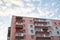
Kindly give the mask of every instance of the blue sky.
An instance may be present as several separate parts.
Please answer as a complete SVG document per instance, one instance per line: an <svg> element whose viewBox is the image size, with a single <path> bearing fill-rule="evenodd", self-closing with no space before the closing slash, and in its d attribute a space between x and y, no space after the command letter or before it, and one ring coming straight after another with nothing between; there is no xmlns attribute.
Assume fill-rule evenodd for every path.
<svg viewBox="0 0 60 40"><path fill-rule="evenodd" d="M12 15L21 16L25 16L32 17L45 18L52 19L56 19L60 20L60 0L0 0L0 40L7 40L7 30L9 29L7 29L10 25L11 21L11 17Z"/></svg>

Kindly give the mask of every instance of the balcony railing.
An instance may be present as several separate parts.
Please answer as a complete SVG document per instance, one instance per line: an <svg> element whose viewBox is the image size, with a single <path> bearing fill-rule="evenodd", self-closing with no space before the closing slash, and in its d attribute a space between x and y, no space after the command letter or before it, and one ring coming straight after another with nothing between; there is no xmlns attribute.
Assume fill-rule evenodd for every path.
<svg viewBox="0 0 60 40"><path fill-rule="evenodd" d="M49 22L51 20L45 19L41 19L37 18L39 19L34 19L34 21L41 22L39 21L45 22Z"/></svg>
<svg viewBox="0 0 60 40"><path fill-rule="evenodd" d="M50 35L48 34L37 34L36 37L50 37Z"/></svg>
<svg viewBox="0 0 60 40"><path fill-rule="evenodd" d="M45 19L34 19L34 21L39 22L49 22L49 20Z"/></svg>
<svg viewBox="0 0 60 40"><path fill-rule="evenodd" d="M46 29L40 29L36 28L35 32L50 32L50 30Z"/></svg>
<svg viewBox="0 0 60 40"><path fill-rule="evenodd" d="M16 33L16 36L24 36L24 34L22 33Z"/></svg>
<svg viewBox="0 0 60 40"><path fill-rule="evenodd" d="M16 22L16 25L22 25L24 24L20 22Z"/></svg>
<svg viewBox="0 0 60 40"><path fill-rule="evenodd" d="M17 38L15 39L18 40L23 40L25 39Z"/></svg>
<svg viewBox="0 0 60 40"><path fill-rule="evenodd" d="M37 29L34 31L43 31L43 29Z"/></svg>
<svg viewBox="0 0 60 40"><path fill-rule="evenodd" d="M44 24L46 25L42 24L35 24L35 26L52 26L49 24Z"/></svg>
<svg viewBox="0 0 60 40"><path fill-rule="evenodd" d="M23 26L18 26L20 25L16 26L16 29L18 29L16 30L23 29Z"/></svg>

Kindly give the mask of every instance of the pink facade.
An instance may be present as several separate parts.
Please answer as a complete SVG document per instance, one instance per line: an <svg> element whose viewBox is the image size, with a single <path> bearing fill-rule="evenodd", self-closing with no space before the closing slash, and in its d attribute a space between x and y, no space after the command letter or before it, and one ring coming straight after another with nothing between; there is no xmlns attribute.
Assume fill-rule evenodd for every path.
<svg viewBox="0 0 60 40"><path fill-rule="evenodd" d="M8 34L11 36L8 36L8 40L60 40L60 20L54 20L50 19L36 18L26 17L12 16L12 19L10 31L8 29Z"/></svg>

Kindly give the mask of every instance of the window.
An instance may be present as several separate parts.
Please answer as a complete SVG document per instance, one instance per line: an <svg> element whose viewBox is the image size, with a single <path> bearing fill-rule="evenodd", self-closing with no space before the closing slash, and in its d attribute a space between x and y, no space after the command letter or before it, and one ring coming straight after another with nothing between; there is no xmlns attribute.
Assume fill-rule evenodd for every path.
<svg viewBox="0 0 60 40"><path fill-rule="evenodd" d="M44 32L47 32L48 29L43 29Z"/></svg>
<svg viewBox="0 0 60 40"><path fill-rule="evenodd" d="M60 23L59 24L60 26Z"/></svg>
<svg viewBox="0 0 60 40"><path fill-rule="evenodd" d="M22 40L24 39L16 38L16 40Z"/></svg>
<svg viewBox="0 0 60 40"><path fill-rule="evenodd" d="M45 21L46 21L46 19L42 19Z"/></svg>
<svg viewBox="0 0 60 40"><path fill-rule="evenodd" d="M56 24L58 23L54 22L55 25L58 25Z"/></svg>
<svg viewBox="0 0 60 40"><path fill-rule="evenodd" d="M23 34L24 33L27 31L23 30Z"/></svg>
<svg viewBox="0 0 60 40"><path fill-rule="evenodd" d="M16 27L20 27L18 24Z"/></svg>
<svg viewBox="0 0 60 40"><path fill-rule="evenodd" d="M32 22L32 20L29 21Z"/></svg>
<svg viewBox="0 0 60 40"><path fill-rule="evenodd" d="M49 34L52 34L52 31L50 31Z"/></svg>
<svg viewBox="0 0 60 40"><path fill-rule="evenodd" d="M37 34L37 37L43 37L45 35L41 34Z"/></svg>
<svg viewBox="0 0 60 40"><path fill-rule="evenodd" d="M58 29L58 27L54 27L57 29Z"/></svg>
<svg viewBox="0 0 60 40"><path fill-rule="evenodd" d="M59 31L57 31L57 34L59 34Z"/></svg>
<svg viewBox="0 0 60 40"><path fill-rule="evenodd" d="M32 29L31 32L32 33L34 33Z"/></svg>
<svg viewBox="0 0 60 40"><path fill-rule="evenodd" d="M19 38L16 38L16 40L19 40Z"/></svg>
<svg viewBox="0 0 60 40"><path fill-rule="evenodd" d="M33 25L30 25L31 28L33 28Z"/></svg>
<svg viewBox="0 0 60 40"><path fill-rule="evenodd" d="M31 38L34 39L34 35L32 35Z"/></svg>
<svg viewBox="0 0 60 40"><path fill-rule="evenodd" d="M22 21L25 22L25 20Z"/></svg>
<svg viewBox="0 0 60 40"><path fill-rule="evenodd" d="M49 24L50 24L50 22L46 23Z"/></svg>
<svg viewBox="0 0 60 40"><path fill-rule="evenodd" d="M20 29L20 26L17 26L16 29Z"/></svg>
<svg viewBox="0 0 60 40"><path fill-rule="evenodd" d="M43 24L45 26L48 24Z"/></svg>
<svg viewBox="0 0 60 40"><path fill-rule="evenodd" d="M41 37L43 37L43 34L40 34Z"/></svg>
<svg viewBox="0 0 60 40"><path fill-rule="evenodd" d="M17 24L16 29L22 29L23 27L18 25Z"/></svg>

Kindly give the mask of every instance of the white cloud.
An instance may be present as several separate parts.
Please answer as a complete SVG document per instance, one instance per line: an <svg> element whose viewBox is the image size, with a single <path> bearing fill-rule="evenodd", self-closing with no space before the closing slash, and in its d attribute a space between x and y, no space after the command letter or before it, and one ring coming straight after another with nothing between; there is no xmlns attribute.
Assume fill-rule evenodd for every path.
<svg viewBox="0 0 60 40"><path fill-rule="evenodd" d="M41 16L47 16L49 13L50 12L41 8L38 8L38 14Z"/></svg>
<svg viewBox="0 0 60 40"><path fill-rule="evenodd" d="M31 3L27 3L25 4L29 7L33 7L35 6Z"/></svg>
<svg viewBox="0 0 60 40"><path fill-rule="evenodd" d="M25 2L30 3L30 0L24 0Z"/></svg>
<svg viewBox="0 0 60 40"><path fill-rule="evenodd" d="M56 8L55 11L56 12L60 9L58 8Z"/></svg>
<svg viewBox="0 0 60 40"><path fill-rule="evenodd" d="M8 8L4 11L0 11L0 16L5 16L11 14L12 15L16 15L14 14L20 15L18 13L22 14L26 14L32 11L33 9L34 11L34 7L29 7L31 8L27 7L29 8L18 8L16 9Z"/></svg>
<svg viewBox="0 0 60 40"><path fill-rule="evenodd" d="M41 0L31 0L34 1L43 1Z"/></svg>
<svg viewBox="0 0 60 40"><path fill-rule="evenodd" d="M7 40L7 25L6 22L2 22L2 21L0 22L0 40ZM7 21L4 19L4 21ZM2 20L2 19L1 19Z"/></svg>
<svg viewBox="0 0 60 40"><path fill-rule="evenodd" d="M54 2L50 5L54 6L56 3L57 2Z"/></svg>
<svg viewBox="0 0 60 40"><path fill-rule="evenodd" d="M7 0L7 4L6 2L7 7L11 7L12 2L13 3L19 6L19 7L23 7L25 5L20 1L22 0Z"/></svg>
<svg viewBox="0 0 60 40"><path fill-rule="evenodd" d="M48 16L50 17L54 16L54 13L52 13Z"/></svg>
<svg viewBox="0 0 60 40"><path fill-rule="evenodd" d="M27 6L30 6L28 8L24 8L24 4L19 0L17 1L17 0L8 0L8 1L6 1L7 2L5 7L7 7L7 8L1 7L1 9L4 9L4 11L0 10L0 16L5 16L11 14L11 15L24 15L27 14L26 16L29 15L29 13L31 13L30 15L32 14L37 16L37 14L36 13L31 13L33 9L34 10L35 9L35 6L32 3L30 3L30 0L25 0L27 3L26 2ZM16 9L12 9L11 6L13 2L14 4L18 5L20 7ZM42 13L42 11L39 11L40 13L38 15L40 16L42 16L43 13ZM39 0L36 1L39 1ZM41 0L40 0L41 1ZM42 13L42 14L41 14ZM45 15L45 14L44 15Z"/></svg>
<svg viewBox="0 0 60 40"><path fill-rule="evenodd" d="M58 10L58 9L54 11L50 11L46 10L49 8L46 7L48 7L50 3L49 4L45 4L46 8L37 7L39 8L37 8L38 12L39 13L31 13L33 9L34 11L35 7L30 1L31 0L24 0L26 1L26 5L30 7L24 8L24 5L22 1L20 0L7 0L9 1L5 1L7 2L5 7L1 7L1 9L5 10L4 11L0 10L0 16L13 15L18 15L22 16L20 15L24 16L28 16L31 15L29 16L33 15L40 17L41 15L41 17L44 16L48 17L46 18L51 17L55 14L53 13ZM11 8L12 3L13 3L19 6L18 8L14 9ZM43 0L36 0L39 1L41 2ZM52 3L52 5L55 5L55 3ZM48 14L52 13L51 14L51 15ZM32 0L34 1L36 1L34 0ZM29 14L30 13L32 14ZM48 15L49 15L50 16L48 16ZM35 16L33 16L33 17L34 17Z"/></svg>
<svg viewBox="0 0 60 40"><path fill-rule="evenodd" d="M31 11L35 9L35 7L31 2L30 0L25 0L27 6L30 6L26 8L24 8L24 5L22 1L20 0L4 0L5 3L6 1L6 6L1 6L1 4L3 4L1 0L0 1L0 16L4 16L11 15L21 16L34 17L41 17L45 16L46 18L50 18L48 17L52 18L52 16L56 15L55 14L55 11L59 11L58 10L58 8L54 11L52 10L49 11L45 9L48 9L48 5L49 7L50 3L45 4L45 7L47 8L42 7L44 8L39 7L37 8L38 12L39 13L35 13ZM0 40L7 40L6 37L7 33L6 30L7 32L7 27L8 27L7 23L4 23L4 25L1 21L0 23L0 27L1 25L0 30L1 28L0 33ZM12 4L12 3L17 5L20 6L15 9L13 9L11 8ZM53 6L56 4L54 3L50 4ZM35 1L40 1L40 4L42 0L37 0ZM52 19L59 19L57 17L55 18ZM8 21L4 19L3 19L3 21ZM12 19L7 19L10 20ZM36 0L32 0L34 1ZM51 13L51 14L50 15L50 13ZM60 18L60 15L59 16ZM3 24L3 25L2 26L2 24ZM3 29L2 30L2 28L3 28ZM4 37L3 38L3 36L4 36Z"/></svg>
<svg viewBox="0 0 60 40"><path fill-rule="evenodd" d="M31 4L30 3L27 3L28 6L29 6L28 8L24 8L24 4L20 0L18 1L17 0L7 0L6 6L4 7L5 6L1 7L1 9L0 9L0 16L5 16L11 14L11 15L19 15L20 12L20 16L21 14L26 14L32 11L32 10L34 10L35 7ZM16 4L16 5L20 6L17 9L13 9L11 8L12 3ZM1 9L3 9L2 11ZM29 6L30 5L30 6Z"/></svg>
<svg viewBox="0 0 60 40"><path fill-rule="evenodd" d="M0 26L3 26L1 25L4 23L0 22ZM1 27L0 28L1 30Z"/></svg>
<svg viewBox="0 0 60 40"><path fill-rule="evenodd" d="M7 40L7 30L6 25L2 25L4 26L0 26L0 40Z"/></svg>
<svg viewBox="0 0 60 40"><path fill-rule="evenodd" d="M0 19L0 40L7 40L7 31L9 30L7 30L10 25L11 20L10 16L1 16ZM3 15L4 15L4 14L3 13Z"/></svg>
<svg viewBox="0 0 60 40"><path fill-rule="evenodd" d="M60 20L60 19L56 17L51 19L55 19L58 20L56 19Z"/></svg>
<svg viewBox="0 0 60 40"><path fill-rule="evenodd" d="M6 16L10 13L7 13L0 11L0 16Z"/></svg>
<svg viewBox="0 0 60 40"><path fill-rule="evenodd" d="M2 3L2 1L0 0L0 6Z"/></svg>
<svg viewBox="0 0 60 40"><path fill-rule="evenodd" d="M47 7L51 4L47 3L49 4L44 4L45 7Z"/></svg>

